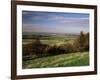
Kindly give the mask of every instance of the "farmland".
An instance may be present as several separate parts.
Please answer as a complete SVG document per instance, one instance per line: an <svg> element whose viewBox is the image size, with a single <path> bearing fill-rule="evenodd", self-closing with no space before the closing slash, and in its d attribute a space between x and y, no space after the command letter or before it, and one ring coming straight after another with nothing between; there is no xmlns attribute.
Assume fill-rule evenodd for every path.
<svg viewBox="0 0 100 80"><path fill-rule="evenodd" d="M80 48L78 49L76 48L78 44L79 43L75 44L74 43L76 43L75 39L76 40L79 36L79 34L61 34L51 33L53 34L47 33L32 33L34 34L23 35L23 43L22 41L23 49L23 58L22 67L26 69L27 68L37 68L54 67L60 67L77 66L85 66L89 65L89 50L86 49L88 48L81 50ZM84 41L83 43L85 44ZM73 43L74 45L72 45Z"/></svg>
<svg viewBox="0 0 100 80"><path fill-rule="evenodd" d="M44 44L53 45L62 44L70 42L71 42L79 35L69 35L61 34L63 35L59 34L61 35L57 34L54 35L54 34L49 35L51 34L46 34L38 36L40 35L38 33L36 36L36 33L32 35L31 36L27 35L28 36L23 39L23 44L28 44L32 42L33 40L34 42L34 37L39 37L41 42ZM25 34L24 36L26 36ZM27 37L28 37L28 38L27 39Z"/></svg>

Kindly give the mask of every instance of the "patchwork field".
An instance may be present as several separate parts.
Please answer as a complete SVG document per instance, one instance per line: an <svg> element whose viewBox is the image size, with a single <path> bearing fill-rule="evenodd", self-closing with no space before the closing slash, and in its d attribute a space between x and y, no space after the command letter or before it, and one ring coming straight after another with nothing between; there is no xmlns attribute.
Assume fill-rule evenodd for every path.
<svg viewBox="0 0 100 80"><path fill-rule="evenodd" d="M67 43L71 42L70 43L75 39L76 39L77 35L70 35L72 36L68 35L45 35L47 36L42 35L40 38L39 36L41 43L51 45L58 45ZM38 36L34 35L32 36L26 37L24 40L23 38L23 42L21 43L26 44L32 43L35 39L33 38Z"/></svg>

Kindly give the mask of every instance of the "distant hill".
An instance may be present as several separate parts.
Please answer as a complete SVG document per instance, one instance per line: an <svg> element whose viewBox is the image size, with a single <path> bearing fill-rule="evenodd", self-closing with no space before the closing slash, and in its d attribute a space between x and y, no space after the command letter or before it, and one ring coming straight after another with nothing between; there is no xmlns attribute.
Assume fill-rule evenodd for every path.
<svg viewBox="0 0 100 80"><path fill-rule="evenodd" d="M76 36L80 34L78 33L53 33L41 32L22 32L22 35L76 35Z"/></svg>

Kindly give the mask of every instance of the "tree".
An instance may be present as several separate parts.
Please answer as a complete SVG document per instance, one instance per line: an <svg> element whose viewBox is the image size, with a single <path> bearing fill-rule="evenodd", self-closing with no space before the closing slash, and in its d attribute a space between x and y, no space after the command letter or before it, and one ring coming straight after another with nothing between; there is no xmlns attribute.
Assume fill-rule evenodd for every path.
<svg viewBox="0 0 100 80"><path fill-rule="evenodd" d="M35 38L37 39L33 40L32 47L32 52L36 54L40 54L41 53L40 49L41 47L40 46L42 45L39 38Z"/></svg>
<svg viewBox="0 0 100 80"><path fill-rule="evenodd" d="M89 50L89 33L87 33L86 35L85 33L84 42L84 48L85 50Z"/></svg>
<svg viewBox="0 0 100 80"><path fill-rule="evenodd" d="M89 33L85 33L87 34L83 33L83 30L82 32L81 30L80 35L74 42L74 46L76 47L76 51L84 51L89 50Z"/></svg>

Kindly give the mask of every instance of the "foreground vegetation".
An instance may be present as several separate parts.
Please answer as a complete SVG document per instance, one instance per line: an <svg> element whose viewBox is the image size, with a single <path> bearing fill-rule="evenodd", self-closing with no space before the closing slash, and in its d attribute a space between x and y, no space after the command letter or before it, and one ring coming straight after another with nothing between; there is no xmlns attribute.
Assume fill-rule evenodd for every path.
<svg viewBox="0 0 100 80"><path fill-rule="evenodd" d="M53 56L43 57L38 58L34 58L34 55L29 57L28 56L28 60L23 60L23 68L38 68L53 67L61 67L76 66L85 66L89 65L89 57L88 52L75 52L77 53L63 54Z"/></svg>

